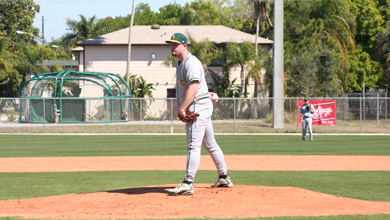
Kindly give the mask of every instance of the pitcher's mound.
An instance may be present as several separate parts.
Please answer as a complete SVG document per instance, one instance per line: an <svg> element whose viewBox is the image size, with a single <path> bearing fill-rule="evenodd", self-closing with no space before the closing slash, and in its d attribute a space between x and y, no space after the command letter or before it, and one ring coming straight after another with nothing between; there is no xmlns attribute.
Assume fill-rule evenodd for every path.
<svg viewBox="0 0 390 220"><path fill-rule="evenodd" d="M335 196L292 187L272 187L237 185L232 188L210 188L210 184L194 184L195 194L191 196L168 196L165 190L176 187L176 185L153 186L102 192L56 196L40 198L0 201L0 216L21 216L31 218L91 219L154 218L235 218L281 216L305 216L348 215L361 214L365 215L374 214L390 214L390 202L372 202Z"/></svg>

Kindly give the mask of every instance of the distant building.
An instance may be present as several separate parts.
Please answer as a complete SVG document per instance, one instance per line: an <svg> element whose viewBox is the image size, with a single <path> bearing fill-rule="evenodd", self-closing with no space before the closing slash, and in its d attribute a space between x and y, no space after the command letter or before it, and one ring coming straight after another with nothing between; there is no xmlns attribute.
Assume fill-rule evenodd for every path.
<svg viewBox="0 0 390 220"><path fill-rule="evenodd" d="M180 32L189 35L197 41L207 39L214 43L217 47L223 48L230 42L240 43L245 41L249 41L255 43L255 36L250 34L219 25L183 26L164 26L155 25L151 26L133 26L131 42L132 43L130 69L130 74L144 77L147 83L153 83L155 88L153 95L156 98L175 97L175 67L166 67L163 63L164 59L171 55L169 44L165 43L174 33ZM79 53L78 65L79 71L92 72L100 72L120 74L122 76L126 75L128 45L129 27L118 31L76 43L77 47L71 51ZM272 49L273 41L259 37L258 44L267 51ZM219 60L208 66L214 70L221 73L224 60ZM236 78L240 79L240 69L235 69L231 75L232 79ZM212 83L212 78L206 74L206 79L208 83ZM247 91L254 91L252 89Z"/></svg>
<svg viewBox="0 0 390 220"><path fill-rule="evenodd" d="M79 71L79 67L78 62L77 60L72 61L56 60L44 60L43 65L49 68L49 72L52 72L52 66L57 65L58 65L62 66L64 70L71 71Z"/></svg>

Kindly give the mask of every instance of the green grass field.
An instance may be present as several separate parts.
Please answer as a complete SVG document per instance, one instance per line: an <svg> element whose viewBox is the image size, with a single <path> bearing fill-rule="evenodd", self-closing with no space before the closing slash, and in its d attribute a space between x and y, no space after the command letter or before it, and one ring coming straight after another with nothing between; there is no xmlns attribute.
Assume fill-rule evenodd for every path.
<svg viewBox="0 0 390 220"><path fill-rule="evenodd" d="M53 157L76 156L136 156L159 155L186 155L185 136L181 135L168 135L164 136L156 135L16 135L1 135L0 150L0 157ZM98 172L70 172L26 173L0 173L0 200L39 197L76 193L82 193L123 189L152 185L169 184L176 184L182 181L183 171L126 171L104 172ZM390 156L390 136L380 135L314 135L315 141L301 141L299 135L217 135L216 139L226 155L385 155ZM300 171L228 171L235 184L244 185L283 186L292 186L339 196L374 201L390 201L390 172L382 171L312 171L308 172ZM313 219L317 220L364 219L390 219L390 215L383 215L361 216L356 215L352 216L306 217L288 217L266 218L260 219ZM213 183L217 177L215 171L198 171L196 183ZM9 217L0 217L0 219L21 219ZM201 154L208 154L204 149Z"/></svg>

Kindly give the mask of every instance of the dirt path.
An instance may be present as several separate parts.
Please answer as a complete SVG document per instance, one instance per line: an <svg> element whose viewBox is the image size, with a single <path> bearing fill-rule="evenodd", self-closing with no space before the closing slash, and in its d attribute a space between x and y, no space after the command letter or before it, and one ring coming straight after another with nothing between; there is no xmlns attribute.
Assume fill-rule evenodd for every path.
<svg viewBox="0 0 390 220"><path fill-rule="evenodd" d="M172 188L177 185L149 186L138 188L116 190L107 192L101 192L55 196L39 198L10 200L0 201L0 216L21 216L29 218L86 219L155 218L235 218L275 216L313 216L367 214L390 214L390 202L374 202L340 197L293 187L273 187L236 185L230 189L211 189L209 185L195 184L195 195L172 197L165 193L166 189ZM157 157L96 157L32 158L0 158L0 172L50 172L133 170L185 170L186 157L182 156ZM353 170L390 171L390 156L226 156L226 160L229 170L299 170L308 171L322 170L349 171ZM209 156L202 156L200 170L216 170Z"/></svg>
<svg viewBox="0 0 390 220"><path fill-rule="evenodd" d="M186 156L123 156L121 157L43 157L21 158L0 158L0 172L58 172L91 171L141 170L185 170L186 160ZM283 170L318 171L322 170L337 171L390 171L390 156L272 156L258 156L260 155L246 156L226 155L225 158L229 170ZM199 170L215 170L215 167L210 156L202 156Z"/></svg>

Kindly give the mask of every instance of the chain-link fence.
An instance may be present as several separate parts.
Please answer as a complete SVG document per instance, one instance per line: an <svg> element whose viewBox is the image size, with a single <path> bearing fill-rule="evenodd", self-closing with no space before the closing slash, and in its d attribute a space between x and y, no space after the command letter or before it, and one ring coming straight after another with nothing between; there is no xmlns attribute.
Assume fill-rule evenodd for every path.
<svg viewBox="0 0 390 220"><path fill-rule="evenodd" d="M27 99L23 98L0 98L0 133L185 133L184 127L182 122L178 120L178 109L175 98L158 99L142 98L122 99L124 98L86 99L62 98ZM284 128L273 129L273 99L239 98L220 98L218 103L214 103L214 112L212 117L215 133L301 133L300 119L298 111L300 98L284 98ZM336 100L336 121L336 125L313 125L314 133L383 133L390 134L390 127L387 121L389 113L389 101L386 94L346 94L342 97L314 98L312 100Z"/></svg>

